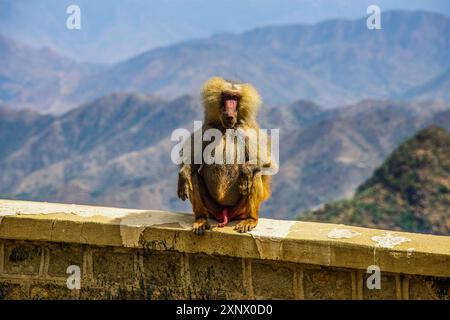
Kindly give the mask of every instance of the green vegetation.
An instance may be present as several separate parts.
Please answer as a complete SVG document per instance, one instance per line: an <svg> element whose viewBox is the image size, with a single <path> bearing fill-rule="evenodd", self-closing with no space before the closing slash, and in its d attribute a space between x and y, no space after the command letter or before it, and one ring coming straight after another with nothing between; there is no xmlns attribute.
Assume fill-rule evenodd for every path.
<svg viewBox="0 0 450 320"><path fill-rule="evenodd" d="M372 177L360 186L352 199L338 201L326 204L323 208L301 214L301 220L323 221L363 226L367 227L450 235L450 133L438 127L430 127L421 131L394 151L380 167L376 169Z"/></svg>

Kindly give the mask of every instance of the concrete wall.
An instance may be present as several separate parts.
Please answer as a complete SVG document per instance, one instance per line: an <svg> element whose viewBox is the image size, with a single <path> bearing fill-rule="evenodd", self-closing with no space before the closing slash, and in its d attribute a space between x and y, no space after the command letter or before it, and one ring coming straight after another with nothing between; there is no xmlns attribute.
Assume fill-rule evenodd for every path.
<svg viewBox="0 0 450 320"><path fill-rule="evenodd" d="M450 237L394 232L339 225L263 219L251 234L236 234L231 227L215 228L199 238L190 231L191 215L166 212L0 200L0 299L247 299L450 299ZM380 267L381 289L369 289L365 281L373 273L367 273L367 268L372 265ZM81 272L80 289L68 289L68 266L78 266Z"/></svg>

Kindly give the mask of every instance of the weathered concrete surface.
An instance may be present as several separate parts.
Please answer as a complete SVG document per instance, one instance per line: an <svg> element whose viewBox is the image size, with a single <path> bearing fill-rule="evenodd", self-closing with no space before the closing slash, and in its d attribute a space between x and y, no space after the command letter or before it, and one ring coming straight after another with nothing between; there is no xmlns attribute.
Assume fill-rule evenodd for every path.
<svg viewBox="0 0 450 320"><path fill-rule="evenodd" d="M450 269L450 237L387 231L331 224L261 219L259 225L249 234L237 234L232 227L219 228L215 226L202 237L195 236L190 230L192 214L22 201L0 200L0 298L72 299L81 298L130 298L134 299L221 298L351 299L392 299L449 298ZM79 265L82 270L82 290L68 290L65 284L68 265ZM376 264L382 271L382 290L368 290L366 286L366 268Z"/></svg>

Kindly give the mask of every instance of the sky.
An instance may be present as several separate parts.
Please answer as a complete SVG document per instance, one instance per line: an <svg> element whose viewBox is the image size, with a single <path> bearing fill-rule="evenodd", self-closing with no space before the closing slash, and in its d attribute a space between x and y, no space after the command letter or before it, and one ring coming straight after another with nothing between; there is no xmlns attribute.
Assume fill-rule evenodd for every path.
<svg viewBox="0 0 450 320"><path fill-rule="evenodd" d="M438 12L450 16L450 0L444 0L267 0L99 0L0 0L0 33L14 39L19 42L35 47L48 46L62 54L80 61L108 64L115 63L150 49L196 38L201 38L224 32L240 32L261 26L287 24L312 24L326 19L337 18L352 19L364 17L368 6L374 4L379 6L381 11L397 9L406 10L424 10ZM72 4L79 5L81 12L81 30L68 30L66 26L67 17L66 8Z"/></svg>

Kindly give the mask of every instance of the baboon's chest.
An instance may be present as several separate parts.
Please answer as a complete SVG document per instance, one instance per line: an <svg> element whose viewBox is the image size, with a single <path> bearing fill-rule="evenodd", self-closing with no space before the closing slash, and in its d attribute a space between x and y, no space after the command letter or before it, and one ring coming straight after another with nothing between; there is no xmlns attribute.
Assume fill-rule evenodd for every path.
<svg viewBox="0 0 450 320"><path fill-rule="evenodd" d="M219 164L204 165L201 167L200 173L204 180L209 193L216 202L222 205L227 205L231 206L236 204L240 198L240 195L238 186L238 182L240 175L240 165Z"/></svg>
<svg viewBox="0 0 450 320"><path fill-rule="evenodd" d="M239 200L241 196L239 190L238 183L242 166L245 161L245 145L236 142L240 140L227 139L225 136L211 150L210 154L207 152L203 154L204 157L208 157L209 161L204 161L212 164L203 163L200 173L204 180L209 193L215 201L222 205L227 205L231 206L236 204ZM217 153L222 152L221 155Z"/></svg>

